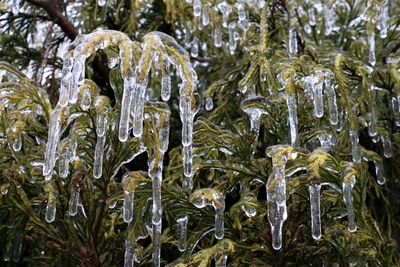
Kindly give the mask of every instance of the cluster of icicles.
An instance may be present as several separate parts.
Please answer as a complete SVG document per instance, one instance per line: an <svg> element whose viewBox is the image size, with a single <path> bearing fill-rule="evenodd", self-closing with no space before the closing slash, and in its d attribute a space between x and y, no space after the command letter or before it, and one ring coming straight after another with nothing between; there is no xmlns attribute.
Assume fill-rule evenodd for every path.
<svg viewBox="0 0 400 267"><path fill-rule="evenodd" d="M293 77L287 74L288 79L283 79L281 73L277 78L286 88L285 98L288 110L288 120L291 145L278 145L270 147L266 150L266 155L272 158L273 171L267 182L268 218L271 226L272 244L275 249L280 249L282 245L282 226L287 217L286 200L286 177L295 173L285 174L285 165L288 160L297 158L297 154L295 148L299 146L297 108L296 92L291 92L289 83ZM357 168L355 163L359 163L363 159L374 163L378 183L382 185L385 181L383 171L382 160L362 154L357 129L349 129L353 162L342 162L343 167L342 171L343 185L342 190L330 183L323 183L313 180L309 186L310 196L312 235L315 239L321 238L320 207L320 191L322 185L327 185L342 193L347 210L349 224L348 227L349 231L356 231L356 226L351 191L355 183L356 170ZM305 95L312 100L315 118L319 119L324 116L324 93L326 97L329 122L338 131L342 131L342 117L337 104L334 74L329 70L316 70L313 74L303 77L300 82L304 90ZM263 115L268 114L269 101L265 97L255 95L253 90L241 89L241 93L247 93L247 97L241 102L241 108L248 116L250 120L250 130L258 136L260 128L260 121ZM374 105L369 115L368 133L374 142L381 141L385 158L392 157L392 149L390 137L387 131L378 136L377 125L378 120ZM335 141L332 134L326 129L316 136L321 145L311 153L309 160L317 157L326 159L326 154L334 147ZM379 88L371 87L371 94ZM295 170L305 170L309 167L304 167ZM213 100L209 100L205 102L207 109L208 102Z"/></svg>
<svg viewBox="0 0 400 267"><path fill-rule="evenodd" d="M85 79L85 60L99 49L106 49L112 46L119 48L119 53L110 58L108 64L110 68L116 67L119 61L120 71L123 80L123 93L120 107L119 130L119 140L123 142L127 141L132 131L134 138L142 138L143 124L154 125L153 129L144 129L149 131L153 146L147 148L149 168L148 173L153 182L152 213L153 235L153 261L155 266L160 266L160 241L162 226L161 188L163 167L163 157L168 148L170 111L168 105L163 102L146 102L146 92L150 68L153 62L159 67L161 75L161 97L163 101L168 101L171 94L171 75L169 71L169 64L174 65L181 80L180 90L179 107L182 124L182 157L185 179L183 187L190 192L193 186L192 151L192 137L196 89L197 81L197 76L191 65L189 55L171 36L158 32L152 32L144 36L142 44L132 42L125 34L115 31L100 30L90 34L79 36L71 45L64 58L64 62L59 100L51 115L43 169L43 173L47 182L48 199L46 211L46 221L51 222L55 219L57 194L50 181L54 173L54 169L57 159L59 164L59 177L68 177L70 163L77 159L77 144L75 136L70 136L60 141L63 130L74 120L70 117L66 122L67 116L72 105L79 105L81 109L85 111L94 108L96 115L94 120L96 137L93 167L93 175L97 180L102 177L103 157L108 130L118 127L115 122L108 116L111 108L109 99L104 96L95 96L92 89L93 82ZM135 183L133 176L128 174L124 176L122 183L124 191L123 218L125 222L130 223L133 218L133 202ZM196 206L201 207L210 204L215 206L217 223L216 230L217 239L223 237L223 196L218 192L214 192L214 198L219 200L217 207L210 199L206 199L202 196L193 199ZM69 215L76 215L79 204L79 186L72 180ZM180 236L180 249L185 250L187 216L177 220L181 231ZM126 266L133 266L135 258L132 248L132 242L127 240L126 245L125 262ZM142 50L137 63L134 67L134 48ZM145 111L145 102L149 111Z"/></svg>
<svg viewBox="0 0 400 267"><path fill-rule="evenodd" d="M219 48L223 46L224 43L223 38L223 33L222 28L228 29L228 39L226 43L230 53L234 54L239 42L244 39L248 30L249 30L250 24L246 7L252 8L256 11L262 8L265 4L265 0L236 0L234 4L230 4L226 1L219 1L219 3L215 5L210 1L194 0L186 0L187 3L191 3L193 8L193 15L196 20L200 20L199 27L206 27L213 24L213 31L212 33L215 47ZM191 49L191 54L193 57L197 57L199 53L199 40L195 35L191 42L187 44ZM222 23L211 23L211 17L216 18L220 13L222 16ZM234 13L237 17L237 21L231 20ZM185 38L190 40L188 29L186 35L188 36ZM241 29L242 37L239 32L238 29Z"/></svg>
<svg viewBox="0 0 400 267"><path fill-rule="evenodd" d="M387 37L389 17L390 0L384 0L377 2L369 0L361 15L356 19L352 20L348 27L356 26L364 20L366 23L368 51L368 61L371 66L376 65L376 58L375 51L376 47L375 42L375 29L378 30L379 37L383 39ZM336 24L337 16L335 12L335 8L350 9L347 3L343 1L308 1L305 2L311 7L306 10L301 6L297 6L293 5L291 9L291 13L306 18L306 24L302 27L307 34L312 35L312 27L317 26L318 16L322 17L324 27L324 34L328 36L337 31L339 28ZM297 38L296 29L298 24L292 15L292 19L290 19L288 37L288 50L291 55L297 55ZM316 30L319 34L319 29Z"/></svg>

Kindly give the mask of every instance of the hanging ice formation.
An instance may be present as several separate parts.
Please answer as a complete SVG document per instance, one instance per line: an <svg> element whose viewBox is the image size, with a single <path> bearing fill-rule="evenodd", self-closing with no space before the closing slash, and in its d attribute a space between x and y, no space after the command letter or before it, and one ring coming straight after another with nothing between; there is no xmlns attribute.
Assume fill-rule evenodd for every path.
<svg viewBox="0 0 400 267"><path fill-rule="evenodd" d="M272 239L272 245L274 249L279 250L282 246L282 229L283 223L287 218L286 195L286 190L285 167L288 160L294 159L298 156L293 147L286 145L276 145L267 148L266 153L267 156L272 158L273 171L269 177L266 187L267 192L268 214L268 219L271 227Z"/></svg>
<svg viewBox="0 0 400 267"><path fill-rule="evenodd" d="M303 78L304 88L305 94L309 96L312 99L314 108L314 114L317 118L321 118L324 114L324 110L323 95L325 93L327 97L328 102L329 120L332 125L338 125L338 108L336 98L335 86L334 81L334 76L332 72L328 70L318 70L312 74Z"/></svg>
<svg viewBox="0 0 400 267"><path fill-rule="evenodd" d="M217 190L212 188L203 188L205 189L200 189L194 192L190 197L190 201L198 208L203 208L206 206L213 206L215 210L215 237L218 239L222 239L224 235L224 216L225 202L223 194Z"/></svg>
<svg viewBox="0 0 400 267"><path fill-rule="evenodd" d="M187 230L188 216L186 215L182 217L180 217L177 219L178 229L178 250L182 252L186 250L186 246Z"/></svg>
<svg viewBox="0 0 400 267"><path fill-rule="evenodd" d="M355 176L357 173L356 168L354 163L348 162L344 162L343 170L342 175L343 182L342 183L343 197L345 205L346 205L348 222L348 229L351 233L352 232L356 231L357 228L355 220L355 216L353 203L352 190L356 182L356 180Z"/></svg>
<svg viewBox="0 0 400 267"><path fill-rule="evenodd" d="M249 116L250 122L250 130L256 134L258 135L259 134L260 126L260 121L261 117L263 114L267 114L267 110L268 102L266 98L261 96L256 96L250 95L245 99L241 102L240 106L243 111Z"/></svg>
<svg viewBox="0 0 400 267"><path fill-rule="evenodd" d="M60 176L65 177L69 174L68 166L74 148L67 145L68 140L64 140L60 147L61 131L73 120L65 118L71 106L78 103L82 110L89 110L92 106L96 114L95 119L96 144L93 167L93 176L99 179L102 175L103 156L110 120L108 113L111 108L109 99L104 96L97 96L90 81L85 81L85 60L99 49L106 49L112 46L119 48L119 58L109 58L109 66L114 67L119 62L121 75L123 79L123 93L120 110L119 139L123 143L128 139L131 128L135 137L142 137L144 116L146 120L148 135L154 140L147 140L147 144L154 144L147 148L149 156L149 174L153 182L153 239L154 244L153 259L155 265L159 267L162 207L161 202L161 189L163 157L168 148L170 111L167 104L160 102L149 103L149 107L145 109L145 97L150 67L153 62L158 63L161 71L161 99L167 101L171 94L171 81L169 69L170 64L174 65L181 80L179 106L182 125L182 137L184 174L186 178L184 186L191 191L193 174L192 161L192 143L193 121L196 111L196 101L195 94L197 82L197 76L190 62L190 55L171 37L161 32L152 32L144 36L142 47L137 43L130 40L125 34L115 31L101 30L85 35L81 35L74 41L65 55L59 100L51 115L43 171L47 181L51 179L57 158L59 159L59 168ZM124 220L129 223L133 218L133 188L129 179L123 181L124 195ZM55 219L55 202L54 191L50 190L46 219L50 222ZM76 214L76 206L79 199L79 189L71 190L70 215ZM135 68L133 50L142 52ZM133 128L129 127L132 118Z"/></svg>

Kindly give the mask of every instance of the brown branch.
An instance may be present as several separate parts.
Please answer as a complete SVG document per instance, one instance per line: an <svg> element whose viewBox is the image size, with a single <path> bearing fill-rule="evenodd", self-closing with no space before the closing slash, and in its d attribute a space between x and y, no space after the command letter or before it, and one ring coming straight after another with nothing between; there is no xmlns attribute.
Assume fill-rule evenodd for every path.
<svg viewBox="0 0 400 267"><path fill-rule="evenodd" d="M54 23L58 25L67 36L69 39L74 40L78 34L78 31L68 19L63 15L62 11L62 7L63 1L57 0L26 0L30 3L34 5L42 8L47 12Z"/></svg>

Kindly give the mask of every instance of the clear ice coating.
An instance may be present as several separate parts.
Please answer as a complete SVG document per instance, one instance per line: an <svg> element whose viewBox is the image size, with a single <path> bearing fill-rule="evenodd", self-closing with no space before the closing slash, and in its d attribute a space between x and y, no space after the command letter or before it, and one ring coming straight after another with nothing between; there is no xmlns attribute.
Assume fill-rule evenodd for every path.
<svg viewBox="0 0 400 267"><path fill-rule="evenodd" d="M298 52L297 41L297 35L295 29L292 27L289 28L288 37L288 42L289 54L293 56L296 56Z"/></svg>
<svg viewBox="0 0 400 267"><path fill-rule="evenodd" d="M237 12L239 21L242 21L246 19L245 5L244 0L237 0L235 5L237 9Z"/></svg>
<svg viewBox="0 0 400 267"><path fill-rule="evenodd" d="M288 109L289 123L290 131L291 147L292 145L294 147L298 145L298 126L297 107L297 103L296 98L294 94L290 94L286 96L286 100Z"/></svg>
<svg viewBox="0 0 400 267"><path fill-rule="evenodd" d="M206 2L202 7L201 16L202 25L205 26L207 26L210 22L210 18L208 10L208 6Z"/></svg>
<svg viewBox="0 0 400 267"><path fill-rule="evenodd" d="M296 158L297 154L291 146L285 145L277 145L266 148L266 155L272 159L273 170L269 177L266 185L268 209L268 219L271 227L272 241L272 245L275 250L279 250L282 246L282 227L284 222L287 218L286 193L286 189L285 168L287 160Z"/></svg>
<svg viewBox="0 0 400 267"><path fill-rule="evenodd" d="M348 230L351 232L355 232L357 229L355 218L354 208L353 204L352 189L354 187L356 180L355 175L356 173L354 163L347 162L345 167L343 171L343 179L342 186L344 203L345 203L347 211L348 223Z"/></svg>
<svg viewBox="0 0 400 267"><path fill-rule="evenodd" d="M312 74L303 78L305 94L310 96L313 102L314 110L314 114L317 118L321 118L324 114L323 92L324 83L325 77L325 73L321 71L318 71L314 74Z"/></svg>
<svg viewBox="0 0 400 267"><path fill-rule="evenodd" d="M383 145L383 149L384 155L386 158L391 158L393 154L392 151L392 146L391 142L390 137L387 133L386 135L381 135L381 140Z"/></svg>
<svg viewBox="0 0 400 267"><path fill-rule="evenodd" d="M349 130L349 134L351 139L351 147L353 162L357 162L357 163L361 162L361 152L360 148L359 141L358 131L354 129L353 130Z"/></svg>
<svg viewBox="0 0 400 267"><path fill-rule="evenodd" d="M325 5L323 10L324 14L325 26L324 34L326 35L330 35L332 32L335 26L335 14L333 8L326 5Z"/></svg>
<svg viewBox="0 0 400 267"><path fill-rule="evenodd" d="M153 250L152 254L153 266L160 266L161 248L161 236L162 224L161 222L158 224L153 224L153 237L152 241L153 245Z"/></svg>
<svg viewBox="0 0 400 267"><path fill-rule="evenodd" d="M70 192L69 209L69 214L70 216L74 216L77 214L80 196L80 192L79 187L75 188L73 185Z"/></svg>
<svg viewBox="0 0 400 267"><path fill-rule="evenodd" d="M53 185L49 181L46 185L45 189L48 193L47 205L46 208L45 219L48 223L52 223L54 221L56 213L56 204L57 200L56 195L56 190Z"/></svg>
<svg viewBox="0 0 400 267"><path fill-rule="evenodd" d="M194 15L195 17L199 17L201 15L202 5L201 0L193 0L193 7Z"/></svg>
<svg viewBox="0 0 400 267"><path fill-rule="evenodd" d="M191 44L191 56L195 58L198 57L199 51L199 42L197 37L194 37Z"/></svg>
<svg viewBox="0 0 400 267"><path fill-rule="evenodd" d="M373 160L375 166L375 170L377 181L378 184L382 185L384 184L386 180L383 174L383 165L381 160Z"/></svg>
<svg viewBox="0 0 400 267"><path fill-rule="evenodd" d="M106 4L106 0L98 0L98 5L100 6L104 6Z"/></svg>
<svg viewBox="0 0 400 267"><path fill-rule="evenodd" d="M217 253L215 256L215 267L226 267L227 261L228 256L222 253Z"/></svg>
<svg viewBox="0 0 400 267"><path fill-rule="evenodd" d="M186 215L187 216L180 217L177 219L178 229L178 250L182 252L186 250L186 246L187 230L188 216Z"/></svg>
<svg viewBox="0 0 400 267"><path fill-rule="evenodd" d="M329 120L332 125L337 125L339 120L339 115L335 89L334 87L334 83L333 79L328 76L326 76L324 80L325 91L324 89L324 91L327 97L328 103L329 116Z"/></svg>
<svg viewBox="0 0 400 267"><path fill-rule="evenodd" d="M214 43L215 47L219 48L220 47L222 46L222 33L221 28L218 24L217 26L215 26L213 35L214 37Z"/></svg>
<svg viewBox="0 0 400 267"><path fill-rule="evenodd" d="M211 111L213 108L214 107L213 100L211 97L207 97L205 100L205 108L207 111Z"/></svg>
<svg viewBox="0 0 400 267"><path fill-rule="evenodd" d="M18 15L20 11L20 4L21 0L12 0L11 3L11 7L13 15Z"/></svg>
<svg viewBox="0 0 400 267"><path fill-rule="evenodd" d="M320 239L321 237L321 228L320 207L320 195L321 185L320 183L312 182L310 186L309 187L310 200L311 220L311 225L312 237L316 240Z"/></svg>
<svg viewBox="0 0 400 267"><path fill-rule="evenodd" d="M376 63L375 46L375 31L373 30L369 31L368 32L368 39L369 55L368 53L369 57L368 59L371 66L374 66Z"/></svg>
<svg viewBox="0 0 400 267"><path fill-rule="evenodd" d="M123 218L124 222L129 223L133 220L134 214L134 198L135 182L131 174L132 173L125 173L122 179L122 185L124 194L123 209Z"/></svg>
<svg viewBox="0 0 400 267"><path fill-rule="evenodd" d="M128 239L126 239L125 241L125 245L124 262L124 267L134 267L134 265L136 258L134 252L134 246L132 242Z"/></svg>
<svg viewBox="0 0 400 267"><path fill-rule="evenodd" d="M249 116L250 122L250 130L258 135L259 134L260 126L260 120L262 115L267 113L266 107L267 105L267 101L264 97L260 96L250 96L248 97L242 101L240 105L242 110Z"/></svg>
<svg viewBox="0 0 400 267"><path fill-rule="evenodd" d="M237 41L235 37L235 33L236 26L237 28L236 22L233 21L228 24L228 30L229 38L228 47L231 55L233 55L235 52L237 45Z"/></svg>
<svg viewBox="0 0 400 267"><path fill-rule="evenodd" d="M400 126L400 107L399 98L397 96L393 96L391 100L392 106L394 117L395 122L396 126Z"/></svg>
<svg viewBox="0 0 400 267"><path fill-rule="evenodd" d="M56 153L58 145L60 139L61 123L62 125L61 113L63 112L63 108L58 104L53 111L50 119L48 135L48 141L46 145L46 150L44 160L43 175L47 176L51 173L55 165L56 157Z"/></svg>
<svg viewBox="0 0 400 267"><path fill-rule="evenodd" d="M388 0L383 0L380 2L380 6L378 8L378 14L376 23L376 27L379 31L379 37L383 39L387 37L388 27L388 22L389 14L388 16L389 11Z"/></svg>
<svg viewBox="0 0 400 267"><path fill-rule="evenodd" d="M224 235L224 214L225 204L224 195L219 191L215 189L211 188L203 188L205 189L200 189L194 192L190 197L190 201L198 208L202 208L212 205L215 210L215 237L218 239L222 239Z"/></svg>
<svg viewBox="0 0 400 267"><path fill-rule="evenodd" d="M229 16L232 11L232 6L229 4L224 0L217 5L217 6L221 13L223 17L223 21L222 26L226 28L228 26Z"/></svg>

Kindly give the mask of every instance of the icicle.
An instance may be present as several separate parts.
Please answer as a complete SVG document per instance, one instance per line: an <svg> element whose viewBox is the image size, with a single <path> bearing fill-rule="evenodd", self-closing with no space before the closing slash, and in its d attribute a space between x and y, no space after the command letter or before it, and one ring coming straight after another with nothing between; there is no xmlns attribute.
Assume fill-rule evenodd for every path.
<svg viewBox="0 0 400 267"><path fill-rule="evenodd" d="M312 6L309 10L308 14L309 16L309 25L311 26L315 26L316 24L316 22L315 11L313 7Z"/></svg>
<svg viewBox="0 0 400 267"><path fill-rule="evenodd" d="M134 214L134 195L135 185L130 173L127 173L123 176L122 181L122 185L124 192L123 212L123 216L124 222L129 223L133 220Z"/></svg>
<svg viewBox="0 0 400 267"><path fill-rule="evenodd" d="M228 26L229 40L229 50L231 55L234 55L237 45L236 38L235 40L234 34L235 36L236 23L234 22L230 22Z"/></svg>
<svg viewBox="0 0 400 267"><path fill-rule="evenodd" d="M383 149L384 155L386 158L391 158L392 156L392 146L391 142L390 137L389 135L381 135L381 140L383 145Z"/></svg>
<svg viewBox="0 0 400 267"><path fill-rule="evenodd" d="M58 162L59 160L59 175L61 178L65 178L68 176L69 172L69 167L70 157L71 151L70 153L69 139L65 139L60 145L59 147L59 151L58 153L59 157Z"/></svg>
<svg viewBox="0 0 400 267"><path fill-rule="evenodd" d="M143 121L144 109L145 95L147 87L148 81L148 75L152 63L152 59L151 54L152 56L153 51L149 44L146 42L143 48L143 53L140 59L139 58L139 63L135 71L136 83L133 92L133 99L132 97L133 105L133 133L135 137L141 137L143 130ZM151 35L147 36L147 34L143 39L151 38ZM128 112L128 119L129 117L129 110Z"/></svg>
<svg viewBox="0 0 400 267"><path fill-rule="evenodd" d="M155 175L151 176L152 180L153 190L153 201L152 218L152 222L154 225L161 224L162 220L162 201L161 194L162 174L162 168L163 167L158 167L158 168ZM161 163L158 163L162 166L162 159L160 159Z"/></svg>
<svg viewBox="0 0 400 267"><path fill-rule="evenodd" d="M12 145L14 151L17 152L21 150L22 146L22 140L21 136L19 136L15 137L15 138Z"/></svg>
<svg viewBox="0 0 400 267"><path fill-rule="evenodd" d="M20 11L20 1L22 0L12 0L11 5L12 12L14 16L18 15Z"/></svg>
<svg viewBox="0 0 400 267"><path fill-rule="evenodd" d="M193 0L193 5L194 15L195 17L199 17L201 14L202 5L201 0Z"/></svg>
<svg viewBox="0 0 400 267"><path fill-rule="evenodd" d="M361 162L361 154L359 142L359 138L357 130L353 130L355 129L349 131L350 139L351 137L352 155L353 161L358 163Z"/></svg>
<svg viewBox="0 0 400 267"><path fill-rule="evenodd" d="M279 250L282 246L282 229L283 223L287 218L286 194L285 166L288 159L296 159L297 154L292 147L285 145L275 145L267 148L266 153L267 156L272 158L273 171L269 177L266 185L268 209L268 219L271 227L272 241L272 245L275 250Z"/></svg>
<svg viewBox="0 0 400 267"><path fill-rule="evenodd" d="M376 63L375 46L375 34L374 30L370 30L372 31L368 31L368 37L369 55L369 62L371 66L374 66Z"/></svg>
<svg viewBox="0 0 400 267"><path fill-rule="evenodd" d="M71 75L71 83L69 89L69 95L68 99L69 103L74 104L77 102L78 98L78 92L79 92L78 88L82 85L85 78L85 63L87 55L86 54L82 55L78 53L77 52L78 56L75 59L73 65ZM78 46L75 50L75 51L79 50L80 46Z"/></svg>
<svg viewBox="0 0 400 267"><path fill-rule="evenodd" d="M89 110L89 109L91 105L91 93L89 89L85 89L87 90L84 90L82 97L81 104L80 102L80 107L85 111Z"/></svg>
<svg viewBox="0 0 400 267"><path fill-rule="evenodd" d="M205 189L201 189L196 191L191 195L190 200L197 208L203 208L206 206L212 205L215 210L215 237L218 239L222 239L224 235L224 216L225 202L223 194L217 190L212 188L207 188Z"/></svg>
<svg viewBox="0 0 400 267"><path fill-rule="evenodd" d="M396 126L400 127L400 104L397 97L395 96L393 96L392 99L392 105L394 116L394 118Z"/></svg>
<svg viewBox="0 0 400 267"><path fill-rule="evenodd" d="M57 202L55 189L52 184L48 183L46 186L46 190L48 193L48 199L46 209L45 218L48 223L52 223L54 221L56 213L56 202Z"/></svg>
<svg viewBox="0 0 400 267"><path fill-rule="evenodd" d="M186 246L187 230L188 216L186 215L187 216L180 217L177 219L178 227L178 250L182 252L186 250Z"/></svg>
<svg viewBox="0 0 400 267"><path fill-rule="evenodd" d="M53 111L50 119L48 135L48 140L46 146L46 150L44 160L43 175L46 176L52 173L55 164L57 147L60 139L60 134L62 121L61 118L62 107L58 104Z"/></svg>
<svg viewBox="0 0 400 267"><path fill-rule="evenodd" d="M152 256L153 266L158 267L160 266L161 246L161 238L162 224L161 222L158 224L153 224L153 249Z"/></svg>
<svg viewBox="0 0 400 267"><path fill-rule="evenodd" d="M323 83L324 79L321 77L315 77L314 80L314 82L312 86L313 98L314 109L314 113L316 117L320 118L322 117L324 113L323 98Z"/></svg>
<svg viewBox="0 0 400 267"><path fill-rule="evenodd" d="M229 16L232 11L232 7L224 0L218 4L218 8L222 14L223 18L223 22L222 26L226 28L228 25Z"/></svg>
<svg viewBox="0 0 400 267"><path fill-rule="evenodd" d="M321 237L321 229L320 208L320 195L321 185L320 183L312 182L310 186L309 187L310 199L311 219L311 223L312 237L316 240L320 239Z"/></svg>
<svg viewBox="0 0 400 267"><path fill-rule="evenodd" d="M241 208L245 213L247 217L254 217L257 213L257 208L256 210L257 204L257 200L255 196L253 195L247 195L245 196L244 196L242 201L246 203L246 204L241 205Z"/></svg>
<svg viewBox="0 0 400 267"><path fill-rule="evenodd" d="M199 46L197 37L194 37L191 45L192 46L191 49L191 56L195 58L198 57L199 50Z"/></svg>
<svg viewBox="0 0 400 267"><path fill-rule="evenodd" d="M128 76L124 78L123 89L123 94L121 104L120 118L119 129L119 141L124 142L128 139L129 131L130 116L132 100L132 93L135 89L135 78L129 75Z"/></svg>
<svg viewBox="0 0 400 267"><path fill-rule="evenodd" d="M267 103L267 101L264 97L256 96L250 96L242 101L240 106L243 111L249 116L250 122L250 130L258 135L259 133L260 125L260 121L262 114L266 114L264 107Z"/></svg>
<svg viewBox="0 0 400 267"><path fill-rule="evenodd" d="M207 97L205 100L205 108L207 111L211 111L213 108L214 107L213 100L211 97Z"/></svg>
<svg viewBox="0 0 400 267"><path fill-rule="evenodd" d="M205 3L202 7L201 18L202 24L203 26L207 26L210 22L210 17L208 11L208 5L206 4Z"/></svg>
<svg viewBox="0 0 400 267"><path fill-rule="evenodd" d="M298 125L297 110L297 106L296 99L295 95L289 94L291 95L287 95L286 99L287 103L289 119L290 132L291 144L293 146L297 146L298 142Z"/></svg>
<svg viewBox="0 0 400 267"><path fill-rule="evenodd" d="M221 29L219 25L217 25L216 27L215 25L214 32L214 43L215 47L219 48L220 47L222 46L222 34Z"/></svg>
<svg viewBox="0 0 400 267"><path fill-rule="evenodd" d="M134 263L136 258L134 252L134 247L131 241L127 239L125 241L125 245L124 262L124 267L134 267Z"/></svg>
<svg viewBox="0 0 400 267"><path fill-rule="evenodd" d="M292 56L296 56L298 52L297 41L297 36L296 32L294 28L290 27L289 29L288 36L288 42L289 54Z"/></svg>
<svg viewBox="0 0 400 267"><path fill-rule="evenodd" d="M333 10L325 5L324 8L325 29L324 34L326 35L330 35L332 32L334 28L335 20L335 14Z"/></svg>
<svg viewBox="0 0 400 267"><path fill-rule="evenodd" d="M79 187L76 187L76 189L73 185L71 188L69 204L69 214L70 216L74 216L78 213L77 212L79 201L80 195L80 191Z"/></svg>
<svg viewBox="0 0 400 267"><path fill-rule="evenodd" d="M168 101L170 97L171 93L171 77L169 76L165 76L167 77L163 77L161 83L162 81L161 92L161 97L163 101Z"/></svg>
<svg viewBox="0 0 400 267"><path fill-rule="evenodd" d="M103 6L106 4L106 0L98 0L98 5L102 7Z"/></svg>
<svg viewBox="0 0 400 267"><path fill-rule="evenodd" d="M352 189L354 187L356 180L355 181L355 176L353 173L353 168L354 168L352 163L349 163L349 166L345 168L343 175L344 177L342 186L343 188L343 197L346 207L347 211L348 223L348 229L351 233L357 230L357 227L355 221L355 216L353 204Z"/></svg>
<svg viewBox="0 0 400 267"><path fill-rule="evenodd" d="M383 39L387 37L388 25L388 15L389 9L388 4L388 0L382 0L381 3L382 6L379 8L378 13L376 26L379 31L379 37Z"/></svg>
<svg viewBox="0 0 400 267"><path fill-rule="evenodd" d="M237 9L238 17L239 21L244 21L246 19L245 4L243 1L244 0L238 0L236 4L235 5Z"/></svg>
<svg viewBox="0 0 400 267"><path fill-rule="evenodd" d="M182 123L182 145L186 146L191 145L192 141L193 121L193 116L191 108L191 102L192 104L190 97L186 96L182 96L181 98L180 96L180 106L179 104L180 110L180 115Z"/></svg>
<svg viewBox="0 0 400 267"><path fill-rule="evenodd" d="M193 159L192 150L192 145L185 146L184 144L182 151L182 156L184 173L185 177L189 177L188 178L193 176L193 170L192 163Z"/></svg>
<svg viewBox="0 0 400 267"><path fill-rule="evenodd" d="M384 184L386 179L385 178L383 175L383 170L382 161L378 160L373 160L375 167L375 171L377 179L377 183L381 185L383 185Z"/></svg>
<svg viewBox="0 0 400 267"><path fill-rule="evenodd" d="M368 135L371 137L373 137L377 135L377 123L378 119L376 110L375 105L375 98L376 92L373 88L373 86L372 85L369 91L370 91L372 99L372 106L370 107L371 111L369 115L370 121L369 120L368 131Z"/></svg>
<svg viewBox="0 0 400 267"><path fill-rule="evenodd" d="M226 267L227 261L228 256L224 254L216 254L215 259L215 267Z"/></svg>
<svg viewBox="0 0 400 267"><path fill-rule="evenodd" d="M324 82L325 88L325 92L327 96L328 101L329 119L331 124L333 125L337 125L339 120L338 108L336 98L336 93L334 87L333 81L330 77L325 77Z"/></svg>
<svg viewBox="0 0 400 267"><path fill-rule="evenodd" d="M97 139L94 156L93 171L93 176L97 179L101 178L102 174L103 157L105 145L106 137L104 134L103 136L99 137L97 137Z"/></svg>

